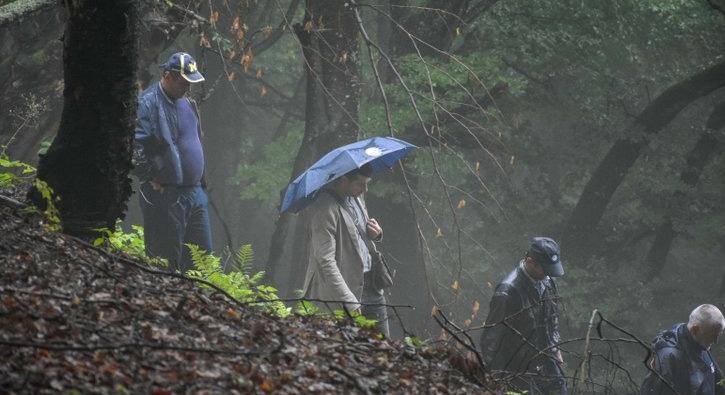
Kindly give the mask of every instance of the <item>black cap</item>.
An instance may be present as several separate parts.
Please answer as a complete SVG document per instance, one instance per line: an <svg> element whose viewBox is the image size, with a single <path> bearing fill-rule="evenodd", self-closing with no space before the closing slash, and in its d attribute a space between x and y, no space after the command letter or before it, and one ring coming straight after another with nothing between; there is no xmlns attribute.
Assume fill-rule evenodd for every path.
<svg viewBox="0 0 725 395"><path fill-rule="evenodd" d="M552 239L547 237L534 237L527 255L533 259L542 266L546 275L553 277L560 277L564 275L564 271L561 259L560 250L558 243Z"/></svg>

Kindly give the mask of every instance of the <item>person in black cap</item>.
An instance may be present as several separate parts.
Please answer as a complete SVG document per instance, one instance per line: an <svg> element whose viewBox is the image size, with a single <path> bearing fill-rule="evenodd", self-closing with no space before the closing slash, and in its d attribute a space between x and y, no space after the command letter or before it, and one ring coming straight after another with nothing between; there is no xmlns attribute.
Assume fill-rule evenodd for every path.
<svg viewBox="0 0 725 395"><path fill-rule="evenodd" d="M184 273L193 266L186 243L194 244L206 251L212 251L212 243L208 210L208 198L203 183L204 165L204 153L201 140L202 135L198 109L194 101L186 96L191 84L205 81L193 57L186 52L177 52L170 56L167 62L162 65L162 75L159 83L151 85L139 96L133 158L135 166L133 172L140 180L140 200L145 230L144 236L147 255L168 259L170 269Z"/></svg>
<svg viewBox="0 0 725 395"><path fill-rule="evenodd" d="M559 297L556 285L552 277L561 277L564 273L559 246L553 239L546 237L534 237L528 251L516 267L496 288L490 304L490 309L480 341L480 345L484 361L491 372L502 379L509 379L513 390L525 391L529 394L567 394L567 389L563 371L563 359L557 345L560 340L558 320L558 305Z"/></svg>

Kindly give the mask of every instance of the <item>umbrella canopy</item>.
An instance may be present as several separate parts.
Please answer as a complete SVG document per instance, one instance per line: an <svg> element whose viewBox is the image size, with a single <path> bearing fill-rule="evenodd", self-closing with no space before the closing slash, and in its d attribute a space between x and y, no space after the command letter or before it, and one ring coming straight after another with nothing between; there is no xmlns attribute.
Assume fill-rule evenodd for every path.
<svg viewBox="0 0 725 395"><path fill-rule="evenodd" d="M288 185L281 206L281 212L289 211L298 212L311 202L316 192L324 186L351 171L361 167L366 164L370 164L374 173L393 166L395 162L409 153L417 147L399 139L388 137L375 137L343 146L335 149L325 155Z"/></svg>

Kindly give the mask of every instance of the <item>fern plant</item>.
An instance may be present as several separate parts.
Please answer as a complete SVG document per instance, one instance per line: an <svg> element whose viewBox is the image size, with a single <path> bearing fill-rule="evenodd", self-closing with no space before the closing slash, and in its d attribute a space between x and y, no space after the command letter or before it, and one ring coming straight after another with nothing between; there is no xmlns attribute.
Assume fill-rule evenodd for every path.
<svg viewBox="0 0 725 395"><path fill-rule="evenodd" d="M295 310L295 314L303 317L317 315L321 314L319 307L313 303L306 300L302 300L297 303Z"/></svg>
<svg viewBox="0 0 725 395"><path fill-rule="evenodd" d="M339 321L343 321L351 319L353 324L358 327L370 329L375 328L378 320L368 318L364 316L364 315L357 311L346 312L346 311L342 309L338 309L334 311L335 318Z"/></svg>
<svg viewBox="0 0 725 395"><path fill-rule="evenodd" d="M371 329L375 327L378 321L364 316L364 315L357 311L346 311L342 309L337 309L332 312L332 314L323 312L316 304L311 301L302 299L295 306L294 312L296 315L304 317L315 316L325 317L339 321L351 323L358 327ZM296 292L300 299L304 297L302 290L297 290Z"/></svg>
<svg viewBox="0 0 725 395"><path fill-rule="evenodd" d="M94 240L93 245L95 246L108 245L111 250L124 253L128 255L143 261L153 266L168 267L168 260L156 257L148 257L145 253L144 228L139 225L132 225L130 232L126 233L120 226L120 220L114 231L107 228L96 229L102 236Z"/></svg>
<svg viewBox="0 0 725 395"><path fill-rule="evenodd" d="M205 280L219 287L236 299L240 301L262 309L280 317L285 317L289 315L291 309L287 307L278 297L276 288L260 283L265 273L260 271L252 275L249 268L253 258L253 250L251 245L243 245L235 255L234 260L236 270L225 274L221 267L221 258L201 249L197 246L192 244L185 244L189 249L191 258L195 269L186 272L189 277Z"/></svg>

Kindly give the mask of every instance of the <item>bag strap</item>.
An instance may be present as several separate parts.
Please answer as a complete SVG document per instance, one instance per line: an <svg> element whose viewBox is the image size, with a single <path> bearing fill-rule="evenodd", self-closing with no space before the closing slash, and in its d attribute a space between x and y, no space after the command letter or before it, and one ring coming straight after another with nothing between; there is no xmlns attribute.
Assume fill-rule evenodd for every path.
<svg viewBox="0 0 725 395"><path fill-rule="evenodd" d="M373 253L381 257L379 260L383 269L387 271L388 274L392 279L395 275L395 271L391 269L385 259L383 259L382 253L380 253L375 244L370 238L365 235L364 240L365 240L369 250L373 255ZM366 224L368 219L366 208L363 207L361 200L357 197L353 198L363 214Z"/></svg>
<svg viewBox="0 0 725 395"><path fill-rule="evenodd" d="M364 224L365 228L369 218L366 211L358 197L354 197L353 199L363 215ZM378 253L377 247L366 233L363 238L368 246L368 249L372 252Z"/></svg>
<svg viewBox="0 0 725 395"><path fill-rule="evenodd" d="M352 217L356 216L356 214L352 212L344 200L340 197L334 192L328 189L322 189L323 192L327 193L334 198L340 207L347 212ZM370 239L358 226L355 226L356 230L357 230L360 237L365 243L371 253L379 253L377 248L375 244ZM363 214L363 218L364 222L363 227L367 223L368 217L366 213L366 210L362 207L362 203L355 196L353 199L360 209L361 213Z"/></svg>

